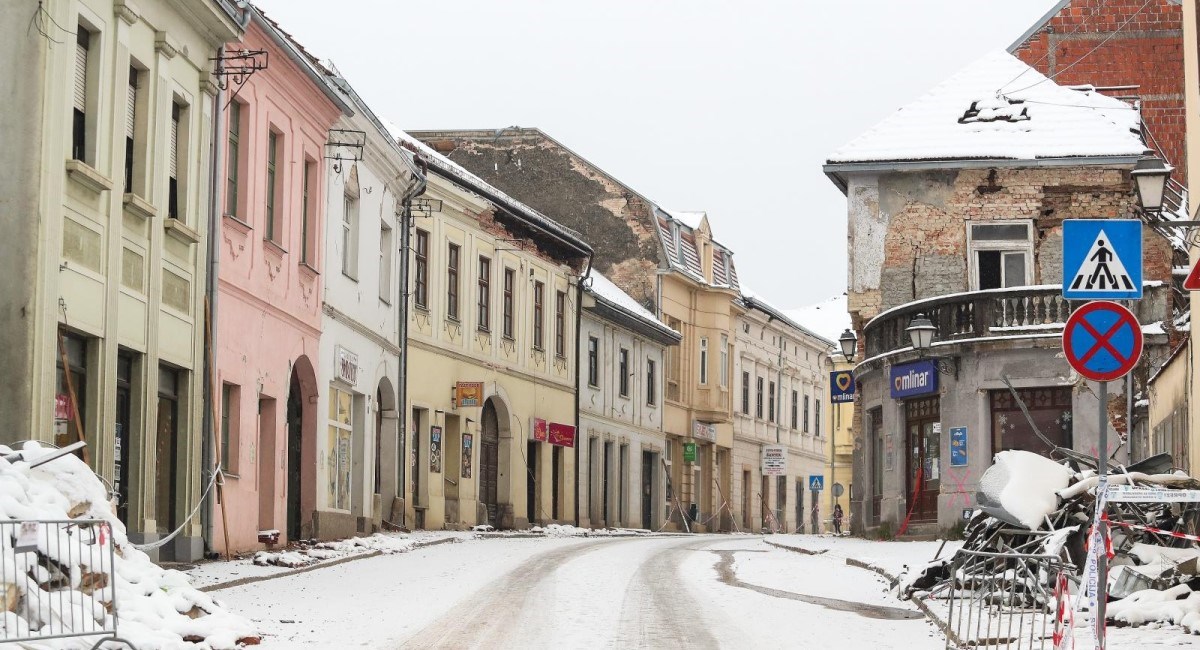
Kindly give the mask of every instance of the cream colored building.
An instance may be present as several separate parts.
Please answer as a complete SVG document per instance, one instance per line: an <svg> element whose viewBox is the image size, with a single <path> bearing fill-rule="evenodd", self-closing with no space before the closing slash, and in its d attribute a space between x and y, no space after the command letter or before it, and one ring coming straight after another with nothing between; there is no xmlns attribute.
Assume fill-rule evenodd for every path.
<svg viewBox="0 0 1200 650"><path fill-rule="evenodd" d="M498 528L522 528L532 523L575 522L576 343L581 279L593 251L578 235L509 197L413 139L400 134L404 143L429 161L428 184L412 226L409 269L407 480L410 493L405 520L420 528L460 528L489 522ZM477 404L458 403L454 390L459 382L478 384Z"/></svg>
<svg viewBox="0 0 1200 650"><path fill-rule="evenodd" d="M684 336L680 345L669 349L666 375L665 454L670 470L668 499L688 513L690 530L732 530L733 518L722 505L730 499L733 438L732 410L732 346L737 320L742 310L736 303L739 299L737 276L730 250L715 241L705 213L669 211L654 208L667 265L659 273L659 319ZM695 444L695 461L689 460L684 453ZM677 511L671 516L680 526L684 523Z"/></svg>
<svg viewBox="0 0 1200 650"><path fill-rule="evenodd" d="M825 439L824 455L828 467L826 480L827 482L821 516L827 531L832 531L831 520L834 506L840 504L843 509L843 531L849 531L850 511L850 494L854 486L853 467L854 439L852 425L854 418L854 401L838 403L832 401L832 389L829 385L836 381L833 373L850 373L850 381L854 382L852 372L855 365L847 360L835 346L827 358L825 377L828 383L824 395L827 411L827 425L828 435ZM836 485L841 485L842 494L835 497Z"/></svg>
<svg viewBox="0 0 1200 650"><path fill-rule="evenodd" d="M135 542L153 541L183 525L201 495L206 254L210 215L211 145L215 108L223 95L212 72L219 45L239 37L238 10L211 0L48 0L6 7L2 28L6 101L13 102L0 119L0 139L21 161L0 186L9 231L0 247L3 269L2 364L12 381L2 412L9 440L29 438L65 444L81 438L87 440L86 459L118 494L119 512ZM202 553L201 523L194 519L159 555L166 558L195 559Z"/></svg>
<svg viewBox="0 0 1200 650"><path fill-rule="evenodd" d="M743 288L743 313L739 316L735 348L734 466L731 504L739 527L750 531L790 532L810 529L812 503L825 495L809 490L810 477L823 476L828 482L828 427L827 414L828 377L826 365L833 343L800 326L767 302ZM783 454L784 466L764 461L764 453L774 448ZM824 515L824 503L819 510Z"/></svg>
<svg viewBox="0 0 1200 650"><path fill-rule="evenodd" d="M580 525L586 527L627 527L657 530L663 526L668 508L666 490L663 384L662 380L666 350L678 344L682 335L666 327L652 314L605 277L593 270L586 285L580 338L579 393L581 427L580 448Z"/></svg>

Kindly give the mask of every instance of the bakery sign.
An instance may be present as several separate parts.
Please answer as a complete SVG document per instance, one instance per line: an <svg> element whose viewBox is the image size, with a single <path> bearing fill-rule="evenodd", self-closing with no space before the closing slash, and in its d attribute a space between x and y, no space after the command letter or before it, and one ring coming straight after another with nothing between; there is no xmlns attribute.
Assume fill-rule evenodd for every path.
<svg viewBox="0 0 1200 650"><path fill-rule="evenodd" d="M335 346L335 364L336 378L354 387L357 382L357 375L359 368L357 355L341 346Z"/></svg>

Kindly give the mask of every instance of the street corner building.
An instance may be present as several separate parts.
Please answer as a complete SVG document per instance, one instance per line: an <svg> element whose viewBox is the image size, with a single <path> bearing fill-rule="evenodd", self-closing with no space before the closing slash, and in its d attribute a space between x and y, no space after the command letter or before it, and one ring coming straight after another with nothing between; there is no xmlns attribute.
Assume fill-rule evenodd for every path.
<svg viewBox="0 0 1200 650"><path fill-rule="evenodd" d="M213 515L216 547L228 552L260 548L260 543L283 543L315 536L315 511L327 503L327 490L318 490L318 478L327 468L321 463L325 428L321 399L332 395L331 384L322 380L322 369L335 367L334 353L323 354L327 215L332 174L326 174L327 138L338 121L354 114L350 99L333 86L326 70L264 14L248 6L244 39L221 50L227 65L254 69L235 81L223 102L219 146L219 222L217 230L217 304L214 339L216 369L213 388L223 489ZM365 403L345 400L364 417ZM345 188L339 183L336 198L339 205ZM351 173L351 163L343 162L345 174Z"/></svg>
<svg viewBox="0 0 1200 650"><path fill-rule="evenodd" d="M231 4L206 0L48 1L9 6L0 26L8 110L0 111L0 140L20 154L0 184L0 200L8 226L0 247L0 364L11 379L0 412L5 422L5 442L32 439L63 445L82 440L88 445L79 453L110 486L131 540L140 543L164 540L150 552L163 559L195 559L201 554L202 523L189 517L205 488L200 470L203 453L205 295L210 222L212 141L223 85L211 67L222 43L241 37L240 14Z"/></svg>
<svg viewBox="0 0 1200 650"><path fill-rule="evenodd" d="M582 289L593 252L577 233L511 197L398 129L393 134L428 166L428 184L414 211L408 275L411 281L407 325L407 415L405 480L411 498L405 505L405 519L419 528L457 529L487 524L497 528L525 528L532 524L573 523L576 517L577 437L576 373Z"/></svg>
<svg viewBox="0 0 1200 650"><path fill-rule="evenodd" d="M858 340L852 524L859 530L928 535L955 528L974 506L980 477L998 451L1015 448L1050 455L1051 447L1036 434L1019 407L1023 401L1037 429L1054 444L1096 456L1100 408L1095 385L1074 373L1062 355L1062 332L1067 317L1082 302L1063 299L1063 219L1139 218L1131 172L1147 147L1138 107L1086 87L1062 87L1005 51L984 56L832 154L823 169L848 199L848 305ZM1133 307L1144 327L1147 347L1132 390L1115 385L1105 424L1125 433L1128 399L1143 387L1150 368L1165 361L1172 324L1171 270L1180 253L1143 215L1145 297ZM932 332L932 344L917 346L913 333ZM1121 443L1115 434L1109 437L1109 454Z"/></svg>

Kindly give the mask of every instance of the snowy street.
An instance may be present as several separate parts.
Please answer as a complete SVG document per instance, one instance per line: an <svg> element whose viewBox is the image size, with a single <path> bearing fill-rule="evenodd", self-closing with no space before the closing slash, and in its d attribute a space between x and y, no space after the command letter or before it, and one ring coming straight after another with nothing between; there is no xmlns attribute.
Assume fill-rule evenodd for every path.
<svg viewBox="0 0 1200 650"><path fill-rule="evenodd" d="M378 556L300 574L211 592L232 610L250 618L263 633L263 648L538 647L684 647L941 648L944 640L911 604L897 600L879 575L844 565L844 558L834 554L808 556L770 546L757 536L507 539L466 539L397 555Z"/></svg>

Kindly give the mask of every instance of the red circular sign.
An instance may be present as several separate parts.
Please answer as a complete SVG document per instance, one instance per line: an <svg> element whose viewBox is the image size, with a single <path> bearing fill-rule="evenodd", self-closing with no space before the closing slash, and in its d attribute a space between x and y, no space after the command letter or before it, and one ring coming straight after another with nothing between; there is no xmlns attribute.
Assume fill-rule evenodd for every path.
<svg viewBox="0 0 1200 650"><path fill-rule="evenodd" d="M1093 301L1085 304L1073 312L1066 322L1063 333L1063 348L1067 361L1081 376L1094 381L1110 381L1122 377L1136 366L1143 349L1143 336L1140 324L1132 312L1117 303L1106 301Z"/></svg>

